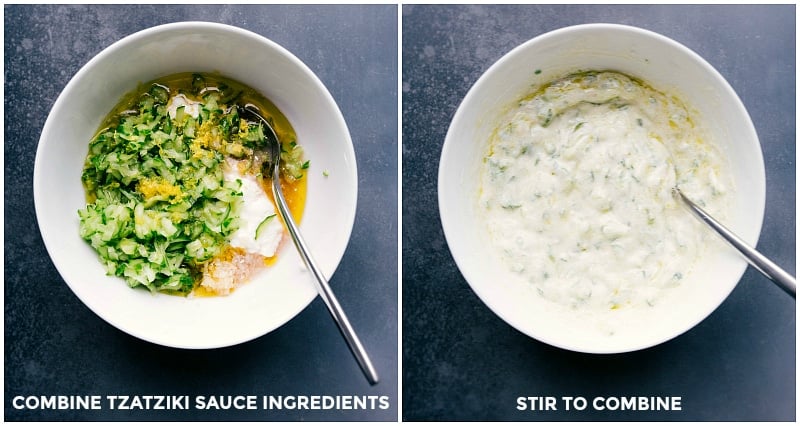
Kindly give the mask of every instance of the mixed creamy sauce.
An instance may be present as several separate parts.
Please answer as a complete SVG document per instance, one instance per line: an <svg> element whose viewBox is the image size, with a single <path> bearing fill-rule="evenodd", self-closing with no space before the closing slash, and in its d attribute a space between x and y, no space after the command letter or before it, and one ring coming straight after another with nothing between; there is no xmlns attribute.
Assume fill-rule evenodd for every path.
<svg viewBox="0 0 800 426"><path fill-rule="evenodd" d="M577 309L614 310L637 306L655 306L664 290L682 285L707 245L702 229L671 194L676 186L713 215L725 217L726 200L731 187L724 160L681 99L657 91L641 81L616 72L582 72L545 84L510 110L493 133L483 167L480 201L492 240L508 267L526 281L535 293L550 301Z"/></svg>

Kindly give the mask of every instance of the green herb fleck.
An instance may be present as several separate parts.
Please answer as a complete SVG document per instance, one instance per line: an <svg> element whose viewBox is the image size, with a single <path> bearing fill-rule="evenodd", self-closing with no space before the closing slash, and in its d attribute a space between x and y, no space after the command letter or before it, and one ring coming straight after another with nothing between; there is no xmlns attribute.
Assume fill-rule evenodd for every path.
<svg viewBox="0 0 800 426"><path fill-rule="evenodd" d="M544 118L540 116L541 126L546 128L550 125L553 119L553 113L552 109L548 109L547 114Z"/></svg>

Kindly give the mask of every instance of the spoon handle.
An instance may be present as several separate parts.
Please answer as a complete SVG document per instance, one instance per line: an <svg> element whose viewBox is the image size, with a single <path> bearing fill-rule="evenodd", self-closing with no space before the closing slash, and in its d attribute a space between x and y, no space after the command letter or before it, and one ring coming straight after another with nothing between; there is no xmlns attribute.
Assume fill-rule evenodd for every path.
<svg viewBox="0 0 800 426"><path fill-rule="evenodd" d="M333 292L329 284L311 256L310 251L301 235L295 222L289 210L284 196L281 190L276 167L272 188L274 197L279 211L294 243L305 264L311 271L316 279L318 292L325 304L370 384L375 385L379 380L378 375L370 359Z"/></svg>
<svg viewBox="0 0 800 426"><path fill-rule="evenodd" d="M684 195L681 191L676 188L675 191L695 216L712 228L730 244L740 252L748 262L752 266L775 283L792 297L796 297L796 282L795 278L741 239L712 217Z"/></svg>

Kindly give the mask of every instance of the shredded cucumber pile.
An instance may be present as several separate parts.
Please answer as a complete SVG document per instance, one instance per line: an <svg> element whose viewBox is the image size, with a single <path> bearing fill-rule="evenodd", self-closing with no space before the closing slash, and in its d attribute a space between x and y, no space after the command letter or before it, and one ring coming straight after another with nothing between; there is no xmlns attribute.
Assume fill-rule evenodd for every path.
<svg viewBox="0 0 800 426"><path fill-rule="evenodd" d="M238 213L241 203L240 182L225 181L222 168L227 156L247 160L264 140L261 125L240 119L234 102L239 93L224 87L207 90L201 76L196 75L193 93L186 96L200 103L197 119L187 113L184 106L177 107L174 119L168 114L169 90L160 84L153 84L91 141L82 179L91 203L79 211L80 234L98 253L109 275L122 276L130 287L144 286L150 290L182 294L188 294L201 276L201 266L227 247L229 237L238 227Z"/></svg>

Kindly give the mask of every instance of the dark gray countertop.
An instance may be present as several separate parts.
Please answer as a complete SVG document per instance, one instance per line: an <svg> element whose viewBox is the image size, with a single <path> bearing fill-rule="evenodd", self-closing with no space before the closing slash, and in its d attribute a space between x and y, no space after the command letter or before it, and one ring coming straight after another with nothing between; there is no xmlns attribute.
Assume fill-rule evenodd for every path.
<svg viewBox="0 0 800 426"><path fill-rule="evenodd" d="M50 6L5 6L5 188L5 260L5 420L396 420L398 403L397 280L397 13L396 5L356 6L216 6L210 5ZM231 348L196 351L172 349L140 341L112 327L88 310L69 290L50 261L37 229L32 193L32 172L39 135L54 100L77 70L105 47L131 33L158 24L189 20L213 21L239 26L270 38L294 53L318 75L339 105L350 130L358 163L359 193L354 231L345 255L330 282L383 379L374 387L367 384L319 297L291 322L265 336ZM320 395L389 396L389 409L358 410L204 411L16 410L10 402L17 395Z"/></svg>
<svg viewBox="0 0 800 426"><path fill-rule="evenodd" d="M796 404L796 301L750 268L732 294L709 318L682 336L651 349L621 355L601 356L567 352L538 342L516 331L492 313L473 293L450 256L438 216L436 184L440 152L450 120L470 87L493 62L521 43L547 31L574 24L597 22L629 24L659 32L695 50L721 72L741 97L754 122L762 145L767 177L767 206L759 249L794 274L796 257L795 70L795 6L594 6L578 5L450 6L404 5L402 9L403 35L402 113L403 117L402 223L403 295L403 420L426 420L640 420L795 421ZM590 399L599 396L681 396L682 411L604 411L517 411L516 398L522 396L582 396Z"/></svg>

